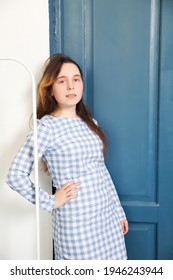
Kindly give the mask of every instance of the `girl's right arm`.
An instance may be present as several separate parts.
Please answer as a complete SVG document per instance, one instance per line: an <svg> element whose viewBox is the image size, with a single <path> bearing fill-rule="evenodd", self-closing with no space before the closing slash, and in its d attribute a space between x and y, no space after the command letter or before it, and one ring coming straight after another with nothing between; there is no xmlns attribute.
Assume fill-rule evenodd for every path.
<svg viewBox="0 0 173 280"><path fill-rule="evenodd" d="M9 170L7 178L7 182L12 189L16 191L25 198L29 201L35 204L35 187L34 183L30 179L30 175L34 167L34 149L33 145L34 141L33 129L27 137L23 145L20 149L13 161ZM40 120L39 119L37 124L38 136L38 154L39 160L49 147L51 143L52 139L52 134L49 126ZM51 212L55 206L55 195L50 195L42 189L40 187L39 192L39 202L40 208Z"/></svg>

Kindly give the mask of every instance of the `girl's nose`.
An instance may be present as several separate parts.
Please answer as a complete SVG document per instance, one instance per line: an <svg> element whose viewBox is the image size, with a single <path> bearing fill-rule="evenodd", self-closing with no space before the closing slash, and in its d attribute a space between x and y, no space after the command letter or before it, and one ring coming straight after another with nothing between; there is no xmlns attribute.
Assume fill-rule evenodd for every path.
<svg viewBox="0 0 173 280"><path fill-rule="evenodd" d="M68 81L67 88L69 90L74 89L73 81Z"/></svg>

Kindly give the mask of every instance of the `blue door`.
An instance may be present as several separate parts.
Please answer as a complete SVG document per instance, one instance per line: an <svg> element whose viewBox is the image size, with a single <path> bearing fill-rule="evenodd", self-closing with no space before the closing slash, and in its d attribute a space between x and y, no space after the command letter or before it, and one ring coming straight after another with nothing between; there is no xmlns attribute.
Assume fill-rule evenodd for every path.
<svg viewBox="0 0 173 280"><path fill-rule="evenodd" d="M162 259L173 259L173 54L173 0L92 0L49 0L50 16L50 43L51 53L62 52L77 60L83 69L85 81L85 99L94 116L105 131L108 137L107 165L118 192L129 221L130 229L126 237L127 250L129 259L145 260Z"/></svg>

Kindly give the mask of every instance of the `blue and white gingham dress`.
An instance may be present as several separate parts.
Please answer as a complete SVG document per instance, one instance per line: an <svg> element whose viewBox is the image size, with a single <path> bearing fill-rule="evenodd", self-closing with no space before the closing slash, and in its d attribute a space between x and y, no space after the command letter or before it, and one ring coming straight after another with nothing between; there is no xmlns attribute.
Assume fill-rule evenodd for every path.
<svg viewBox="0 0 173 280"><path fill-rule="evenodd" d="M68 202L63 206L58 209L53 209L55 200L54 195L50 195L40 188L40 207L52 213L53 217L53 233L55 257L57 259L83 260L100 259L106 260L115 259L127 259L126 250L120 220L126 218L125 214L122 208L113 183L104 162L102 142L98 136L89 129L85 122L78 118L72 118L56 117L47 115L38 121L38 150L39 158L43 158L46 162L54 185L59 190L67 181L74 180L80 183L80 190L77 198ZM35 204L35 194L34 185L30 180L29 176L33 169L33 133L32 129L24 144L19 151L12 164L8 174L7 181L11 188L17 191L24 197Z"/></svg>

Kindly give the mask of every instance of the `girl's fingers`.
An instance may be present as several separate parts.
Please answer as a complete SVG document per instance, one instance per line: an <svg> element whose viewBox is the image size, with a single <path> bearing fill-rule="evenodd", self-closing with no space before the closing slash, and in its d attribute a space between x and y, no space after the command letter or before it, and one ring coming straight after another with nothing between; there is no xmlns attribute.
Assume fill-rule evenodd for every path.
<svg viewBox="0 0 173 280"><path fill-rule="evenodd" d="M66 193L70 192L76 189L78 189L80 184L78 183L76 183L71 185L65 189Z"/></svg>
<svg viewBox="0 0 173 280"><path fill-rule="evenodd" d="M63 189L68 191L69 190L72 188L73 188L79 185L79 183L74 181L69 181L68 183L64 184Z"/></svg>
<svg viewBox="0 0 173 280"><path fill-rule="evenodd" d="M123 221L123 226L122 224L123 228L123 232L125 235L128 231L128 223L125 219L125 221Z"/></svg>
<svg viewBox="0 0 173 280"><path fill-rule="evenodd" d="M73 194L73 195L68 196L66 200L67 201L69 201L77 198L77 194Z"/></svg>
<svg viewBox="0 0 173 280"><path fill-rule="evenodd" d="M70 181L66 183L65 183L62 188L63 189L65 190L66 189L70 186L75 183L74 181Z"/></svg>
<svg viewBox="0 0 173 280"><path fill-rule="evenodd" d="M75 195L79 190L79 187L77 187L74 189L69 190L66 194L67 194L67 197Z"/></svg>

